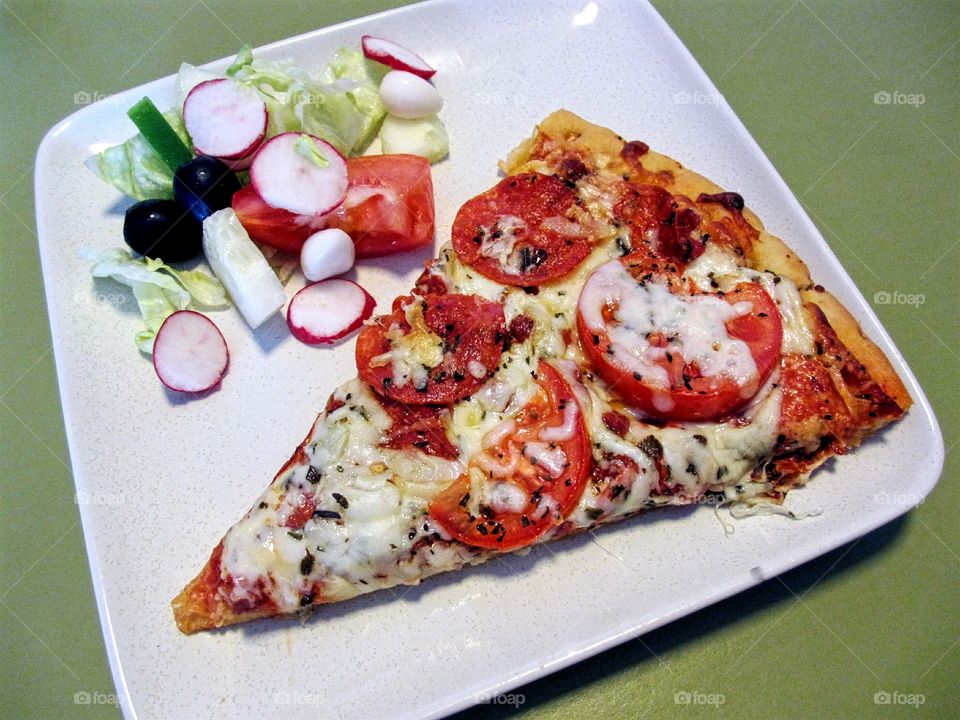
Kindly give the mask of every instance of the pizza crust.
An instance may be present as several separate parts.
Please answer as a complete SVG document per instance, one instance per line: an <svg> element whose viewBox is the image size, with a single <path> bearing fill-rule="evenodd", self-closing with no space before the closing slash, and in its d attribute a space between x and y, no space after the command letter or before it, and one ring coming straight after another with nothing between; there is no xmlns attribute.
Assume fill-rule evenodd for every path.
<svg viewBox="0 0 960 720"><path fill-rule="evenodd" d="M220 568L219 556L222 549L222 542L215 550L201 571L171 602L176 623L181 632L188 634L226 626L270 615L270 612L238 614L233 611L214 589L218 587Z"/></svg>
<svg viewBox="0 0 960 720"><path fill-rule="evenodd" d="M561 109L552 113L538 125L533 135L510 152L500 167L508 175L543 169L541 161L531 157L538 140L542 135L588 157L603 156L607 163L606 167L615 172L627 172L631 169L619 154L626 141L611 130L589 122L571 112ZM753 211L745 206L742 215L759 233L750 258L751 266L761 270L768 270L787 277L801 289L812 285L811 276L805 264L782 240L766 231L762 222ZM667 156L650 149L643 156L643 167L653 173L669 172L672 176L670 191L696 199L701 193L712 194L725 191L722 187Z"/></svg>

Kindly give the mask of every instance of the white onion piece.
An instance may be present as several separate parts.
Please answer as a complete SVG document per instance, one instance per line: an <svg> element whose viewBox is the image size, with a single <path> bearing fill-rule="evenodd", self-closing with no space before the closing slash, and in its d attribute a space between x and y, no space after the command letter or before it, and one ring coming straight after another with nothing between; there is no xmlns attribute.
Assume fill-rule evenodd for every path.
<svg viewBox="0 0 960 720"><path fill-rule="evenodd" d="M443 106L443 101L438 90L430 82L409 72L394 70L385 75L380 86L380 95L385 107L390 114L403 119L415 119L437 114Z"/></svg>
<svg viewBox="0 0 960 720"><path fill-rule="evenodd" d="M355 247L353 241L347 233L337 228L329 228L315 233L308 238L301 249L300 258L301 266L304 276L311 281L318 281L345 273L353 267L355 260Z"/></svg>

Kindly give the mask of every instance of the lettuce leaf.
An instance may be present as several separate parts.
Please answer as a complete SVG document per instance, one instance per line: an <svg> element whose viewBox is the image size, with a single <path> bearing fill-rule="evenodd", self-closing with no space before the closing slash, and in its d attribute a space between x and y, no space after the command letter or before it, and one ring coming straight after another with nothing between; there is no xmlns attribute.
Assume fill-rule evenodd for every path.
<svg viewBox="0 0 960 720"><path fill-rule="evenodd" d="M204 68L194 66L188 63L182 63L176 77L175 83L176 105L178 113L182 113L182 107L187 96L192 89L199 84L208 80L224 78L224 75Z"/></svg>
<svg viewBox="0 0 960 720"><path fill-rule="evenodd" d="M252 53L245 46L227 72L240 82L257 90L267 105L270 114L268 136L290 131L306 132L328 141L347 156L361 154L377 132L386 112L379 95L379 83L386 69L375 63L367 61L359 51L343 47L335 54L327 68L320 74L314 74L293 65L291 61L272 61L253 58Z"/></svg>
<svg viewBox="0 0 960 720"><path fill-rule="evenodd" d="M177 270L157 259L139 258L124 250L112 249L98 253L81 253L84 259L92 261L91 274L95 277L110 278L131 288L146 326L134 336L137 347L144 353L152 353L154 338L164 320L173 312L191 307L223 307L229 305L223 286L216 278L200 270Z"/></svg>
<svg viewBox="0 0 960 720"><path fill-rule="evenodd" d="M377 133L381 124L387 113L380 95L379 86L384 76L389 70L386 66L366 59L360 51L343 47L333 57L325 74L326 78L352 81L356 86L345 92L360 115L357 135L351 154L361 154Z"/></svg>
<svg viewBox="0 0 960 720"><path fill-rule="evenodd" d="M100 177L126 195L138 200L157 198L173 198L172 184L173 174L160 157L139 133L122 144L110 147L98 154L89 158L86 165ZM179 137L190 147L190 139L178 111L170 110L163 114Z"/></svg>

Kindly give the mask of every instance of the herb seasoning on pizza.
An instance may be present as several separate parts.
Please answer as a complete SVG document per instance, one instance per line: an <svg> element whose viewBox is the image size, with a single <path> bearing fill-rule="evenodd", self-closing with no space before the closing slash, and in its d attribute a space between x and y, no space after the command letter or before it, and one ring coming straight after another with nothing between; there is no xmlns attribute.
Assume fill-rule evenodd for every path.
<svg viewBox="0 0 960 720"><path fill-rule="evenodd" d="M664 505L694 504L708 492L733 503L779 502L828 457L848 450L905 412L912 402L888 361L837 299L813 282L803 262L780 240L768 233L742 200L638 141L629 142L564 110L550 114L501 166L507 177L460 207L450 239L410 291L360 333L356 348L358 376L337 388L303 443L246 515L226 533L201 572L172 602L179 629L193 632L340 600L492 559L495 555L572 534Z"/></svg>

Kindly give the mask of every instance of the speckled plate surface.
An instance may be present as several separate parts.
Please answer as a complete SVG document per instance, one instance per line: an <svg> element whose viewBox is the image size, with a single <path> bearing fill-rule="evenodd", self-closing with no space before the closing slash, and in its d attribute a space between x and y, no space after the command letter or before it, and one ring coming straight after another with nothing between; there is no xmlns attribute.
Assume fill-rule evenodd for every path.
<svg viewBox="0 0 960 720"><path fill-rule="evenodd" d="M36 195L41 252L63 407L84 531L109 658L125 715L131 718L314 716L435 717L484 700L718 600L827 551L900 515L925 497L938 478L944 455L939 428L920 387L859 292L764 155L680 42L653 9L642 3L606 1L480 2L437 0L304 35L263 48L259 55L319 68L340 44L356 45L364 32L386 36L415 48L439 70L436 81L447 102L442 115L451 133L451 158L434 168L439 240L446 239L458 205L496 181L496 162L546 114L561 106L653 146L744 196L770 229L798 250L817 280L837 294L892 359L917 403L905 419L857 451L828 464L807 487L790 495L789 509L823 512L802 522L765 516L739 521L728 536L709 507L663 512L427 582L419 588L386 591L316 612L310 620L267 621L186 638L175 627L168 602L201 566L219 537L248 507L297 445L334 385L354 374L352 340L332 349L308 347L291 338L280 315L253 334L233 310L213 314L231 347L231 367L219 392L188 402L165 391L132 343L140 322L133 299L121 285L91 279L77 249L120 246L124 200L82 166L87 155L133 134L124 110L146 93L162 108L174 102L171 76L89 106L57 125L41 144L37 160ZM408 286L429 252L362 264L355 274L384 307Z"/></svg>

